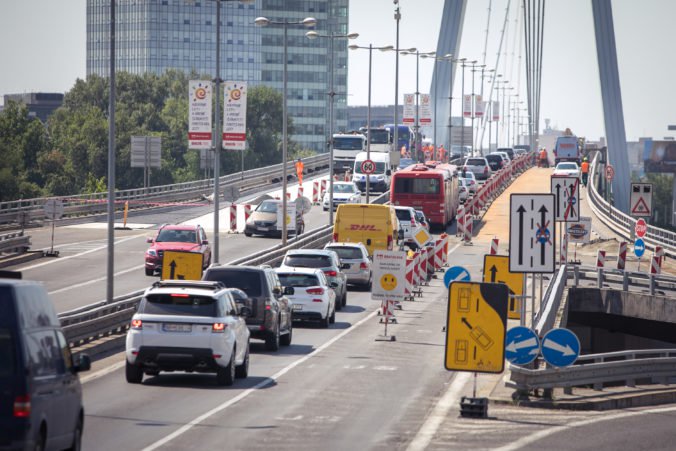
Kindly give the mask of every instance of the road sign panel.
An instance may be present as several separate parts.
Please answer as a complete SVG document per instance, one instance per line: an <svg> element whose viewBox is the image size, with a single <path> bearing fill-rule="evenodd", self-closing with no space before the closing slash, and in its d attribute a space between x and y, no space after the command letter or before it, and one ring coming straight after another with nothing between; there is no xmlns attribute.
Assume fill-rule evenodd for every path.
<svg viewBox="0 0 676 451"><path fill-rule="evenodd" d="M523 273L514 273L509 271L509 257L500 255L484 255L483 277L483 281L493 283L505 283L508 287L510 296L508 310L508 317L511 319L520 319L520 298L524 293L524 277Z"/></svg>
<svg viewBox="0 0 676 451"><path fill-rule="evenodd" d="M286 221L287 226L287 230L296 230L296 221L295 219L297 215L297 204L294 202L287 202ZM283 209L281 204L277 208L276 224L277 230L283 230L283 219L282 217L283 213Z"/></svg>
<svg viewBox="0 0 676 451"><path fill-rule="evenodd" d="M576 335L570 330L562 328L555 328L546 333L542 340L541 349L542 355L546 362L554 366L563 367L573 364L579 355L580 351L580 342Z"/></svg>
<svg viewBox="0 0 676 451"><path fill-rule="evenodd" d="M608 164L605 169L605 174L606 180L611 181L613 180L615 173L614 168L612 165Z"/></svg>
<svg viewBox="0 0 676 451"><path fill-rule="evenodd" d="M240 194L239 188L237 186L233 185L228 185L223 188L223 197L226 202L234 202L239 198Z"/></svg>
<svg viewBox="0 0 676 451"><path fill-rule="evenodd" d="M360 167L363 174L365 174L369 175L374 173L376 168L376 166L373 160L367 159L362 162Z"/></svg>
<svg viewBox="0 0 676 451"><path fill-rule="evenodd" d="M569 242L574 243L589 243L592 229L592 221L591 217L581 217L578 222L570 223L570 222L566 224L566 232L568 235Z"/></svg>
<svg viewBox="0 0 676 451"><path fill-rule="evenodd" d="M463 267L459 266L454 266L445 271L444 278L444 285L448 288L452 282L459 281L471 281L471 275L468 270Z"/></svg>
<svg viewBox="0 0 676 451"><path fill-rule="evenodd" d="M201 253L170 251L165 251L162 260L162 270L161 279L200 280L202 276L203 256Z"/></svg>
<svg viewBox="0 0 676 451"><path fill-rule="evenodd" d="M509 242L510 272L545 273L553 273L555 269L555 252L556 246L554 216L555 208L554 204L555 196L551 194L512 194L510 198L510 238Z"/></svg>
<svg viewBox="0 0 676 451"><path fill-rule="evenodd" d="M551 192L555 197L555 220L562 222L578 222L580 214L579 208L580 206L579 183L579 177L567 177L551 176Z"/></svg>
<svg viewBox="0 0 676 451"><path fill-rule="evenodd" d="M374 252L373 261L373 282L371 298L377 300L397 300L401 301L405 300L406 268L406 253L402 251L387 251L379 250Z"/></svg>
<svg viewBox="0 0 676 451"><path fill-rule="evenodd" d="M521 365L525 365L531 363L538 355L540 351L540 341L536 332L524 326L517 326L508 330L506 336L505 358L512 364Z"/></svg>
<svg viewBox="0 0 676 451"><path fill-rule="evenodd" d="M649 183L631 183L630 197L631 215L638 217L650 217L652 214L652 203L653 185Z"/></svg>
<svg viewBox="0 0 676 451"><path fill-rule="evenodd" d="M44 205L44 212L48 219L53 220L60 219L64 212L64 207L63 203L61 199L48 199Z"/></svg>
<svg viewBox="0 0 676 451"><path fill-rule="evenodd" d="M639 238L638 240L637 238L634 244L634 252L637 257L640 258L644 255L646 249L644 240Z"/></svg>
<svg viewBox="0 0 676 451"><path fill-rule="evenodd" d="M417 245L421 247L428 243L432 238L429 232L423 227L419 225L412 234L412 236Z"/></svg>
<svg viewBox="0 0 676 451"><path fill-rule="evenodd" d="M507 286L503 284L482 283L476 282L452 282L449 288L449 299L446 330L445 366L446 370L494 373L501 373L504 368L505 335L506 331L508 291Z"/></svg>
<svg viewBox="0 0 676 451"><path fill-rule="evenodd" d="M639 238L643 238L647 232L647 224L645 220L641 218L636 221L636 223L634 229L635 233Z"/></svg>

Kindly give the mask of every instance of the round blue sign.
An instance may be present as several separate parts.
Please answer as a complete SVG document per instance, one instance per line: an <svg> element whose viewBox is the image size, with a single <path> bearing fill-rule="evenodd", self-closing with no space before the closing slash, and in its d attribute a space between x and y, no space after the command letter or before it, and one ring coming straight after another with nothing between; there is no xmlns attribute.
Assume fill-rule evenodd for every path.
<svg viewBox="0 0 676 451"><path fill-rule="evenodd" d="M541 351L543 357L547 363L557 367L564 367L573 364L579 355L580 351L580 342L576 335L570 330L562 328L555 328L546 333L542 340Z"/></svg>
<svg viewBox="0 0 676 451"><path fill-rule="evenodd" d="M505 358L511 363L517 365L525 365L532 362L538 355L540 351L540 341L536 332L526 327L521 326L517 326L508 330L505 339Z"/></svg>
<svg viewBox="0 0 676 451"><path fill-rule="evenodd" d="M450 268L445 272L444 277L444 284L448 289L452 282L459 281L471 281L471 276L468 270L463 267L459 266L455 266Z"/></svg>
<svg viewBox="0 0 676 451"><path fill-rule="evenodd" d="M634 252L637 257L642 257L645 252L645 244L643 240L639 238L638 240L637 238L634 244Z"/></svg>

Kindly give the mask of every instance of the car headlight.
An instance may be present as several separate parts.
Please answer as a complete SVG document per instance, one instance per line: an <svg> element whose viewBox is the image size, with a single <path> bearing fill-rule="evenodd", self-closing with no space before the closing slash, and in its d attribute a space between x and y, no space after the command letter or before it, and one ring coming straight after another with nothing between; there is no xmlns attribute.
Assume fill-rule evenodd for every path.
<svg viewBox="0 0 676 451"><path fill-rule="evenodd" d="M147 250L147 255L155 257L156 255L157 257L157 252L154 250L151 249Z"/></svg>

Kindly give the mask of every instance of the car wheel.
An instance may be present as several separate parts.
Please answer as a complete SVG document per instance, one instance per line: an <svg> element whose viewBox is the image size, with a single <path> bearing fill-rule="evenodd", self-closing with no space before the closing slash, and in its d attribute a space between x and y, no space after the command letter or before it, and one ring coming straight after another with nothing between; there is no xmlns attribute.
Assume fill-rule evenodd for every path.
<svg viewBox="0 0 676 451"><path fill-rule="evenodd" d="M152 269L145 268L145 275L148 276L153 276L154 274L154 270Z"/></svg>
<svg viewBox="0 0 676 451"><path fill-rule="evenodd" d="M337 294L336 293L335 306L335 310L339 311L342 310L342 298L338 298Z"/></svg>
<svg viewBox="0 0 676 451"><path fill-rule="evenodd" d="M235 353L236 349L234 347L231 354L230 361L226 367L218 367L216 375L218 385L227 386L233 385L235 378Z"/></svg>
<svg viewBox="0 0 676 451"><path fill-rule="evenodd" d="M342 298L342 307L345 307L347 304L347 290L346 290Z"/></svg>
<svg viewBox="0 0 676 451"><path fill-rule="evenodd" d="M83 427L82 419L83 418L79 417L73 435L73 440L70 448L67 449L70 451L81 451L81 443Z"/></svg>
<svg viewBox="0 0 676 451"><path fill-rule="evenodd" d="M323 328L328 328L330 324L330 317L328 309L325 317L320 319L320 327Z"/></svg>
<svg viewBox="0 0 676 451"><path fill-rule="evenodd" d="M248 377L249 367L250 356L249 351L250 346L248 341L247 346L243 363L236 367L235 374L236 378L244 378Z"/></svg>
<svg viewBox="0 0 676 451"><path fill-rule="evenodd" d="M126 361L125 369L125 373L126 379L128 383L137 384L141 384L143 377L143 371L141 367L133 365Z"/></svg>
<svg viewBox="0 0 676 451"><path fill-rule="evenodd" d="M251 237L252 235L252 233L248 232L246 232L244 233L246 237Z"/></svg>
<svg viewBox="0 0 676 451"><path fill-rule="evenodd" d="M36 451L41 451L45 450L46 436L46 432L44 424L40 429L38 436L35 441L35 445L33 449Z"/></svg>
<svg viewBox="0 0 676 451"><path fill-rule="evenodd" d="M365 283L364 289L365 291L369 291L369 293L372 289L372 280L371 277L366 285Z"/></svg>
<svg viewBox="0 0 676 451"><path fill-rule="evenodd" d="M336 311L335 310L335 306L334 304L334 308L332 312L331 313L329 322L332 324L336 323L335 322Z"/></svg>
<svg viewBox="0 0 676 451"><path fill-rule="evenodd" d="M292 341L293 331L293 323L291 320L289 323L288 329L288 333L285 335L281 336L280 341L281 345L286 346L290 346Z"/></svg>
<svg viewBox="0 0 676 451"><path fill-rule="evenodd" d="M279 325L273 333L268 335L265 342L266 349L270 351L278 351L280 346L280 336Z"/></svg>

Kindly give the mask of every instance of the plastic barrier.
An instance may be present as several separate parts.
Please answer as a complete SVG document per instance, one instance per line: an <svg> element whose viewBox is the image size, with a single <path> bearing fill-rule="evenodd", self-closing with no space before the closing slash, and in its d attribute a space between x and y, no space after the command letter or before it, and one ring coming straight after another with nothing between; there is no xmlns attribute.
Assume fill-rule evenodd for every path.
<svg viewBox="0 0 676 451"><path fill-rule="evenodd" d="M304 188L302 184L300 184L299 186L298 184L297 194L297 198L299 198L303 197L304 192Z"/></svg>
<svg viewBox="0 0 676 451"><path fill-rule="evenodd" d="M651 259L651 266L650 273L656 275L661 273L660 259L657 255L653 255Z"/></svg>
<svg viewBox="0 0 676 451"><path fill-rule="evenodd" d="M237 230L237 206L236 204L232 204L227 208L229 208L230 226L230 231L232 232L236 232Z"/></svg>
<svg viewBox="0 0 676 451"><path fill-rule="evenodd" d="M427 276L428 274L427 281L431 280L432 276L436 270L435 263L435 246L434 242L426 246L427 250Z"/></svg>
<svg viewBox="0 0 676 451"><path fill-rule="evenodd" d="M497 255L498 251L499 240L496 236L496 238L493 238L491 241L490 252L489 250L490 255Z"/></svg>
<svg viewBox="0 0 676 451"><path fill-rule="evenodd" d="M620 270L624 270L625 268L626 261L627 247L627 242L620 242L619 245L617 263L617 269Z"/></svg>
<svg viewBox="0 0 676 451"><path fill-rule="evenodd" d="M466 245L471 245L472 243L473 225L473 219L471 215L467 214L466 216L465 223L465 232L463 240L463 244Z"/></svg>
<svg viewBox="0 0 676 451"><path fill-rule="evenodd" d="M420 263L418 267L419 269L420 285L427 285L427 275L428 253L426 247L421 247L421 254Z"/></svg>
<svg viewBox="0 0 676 451"><path fill-rule="evenodd" d="M443 239L440 238L435 241L434 254L434 266L436 271L441 271L443 264L444 243Z"/></svg>
<svg viewBox="0 0 676 451"><path fill-rule="evenodd" d="M327 189L328 180L327 180L324 179L320 181L320 198L324 199L323 198L324 194L326 193Z"/></svg>
<svg viewBox="0 0 676 451"><path fill-rule="evenodd" d="M313 191L312 200L313 204L317 205L321 202L320 195L320 181L318 180L314 180L313 183Z"/></svg>
<svg viewBox="0 0 676 451"><path fill-rule="evenodd" d="M450 236L445 233L443 233L439 236L442 238L443 242L443 266L448 266L449 243L449 237Z"/></svg>
<svg viewBox="0 0 676 451"><path fill-rule="evenodd" d="M413 256L406 259L406 268L405 294L406 298L410 298L410 300L413 300L414 278L415 268L414 264L415 260Z"/></svg>
<svg viewBox="0 0 676 451"><path fill-rule="evenodd" d="M456 216L457 227L456 228L456 237L460 237L464 236L465 230L465 222L466 220L465 207L461 205L458 208Z"/></svg>
<svg viewBox="0 0 676 451"><path fill-rule="evenodd" d="M246 225L246 223L250 217L252 213L253 207L251 204L245 204L243 205L244 217L244 221Z"/></svg>
<svg viewBox="0 0 676 451"><path fill-rule="evenodd" d="M596 267L601 268L603 268L605 263L606 252L607 251L599 249L597 253L597 262Z"/></svg>

